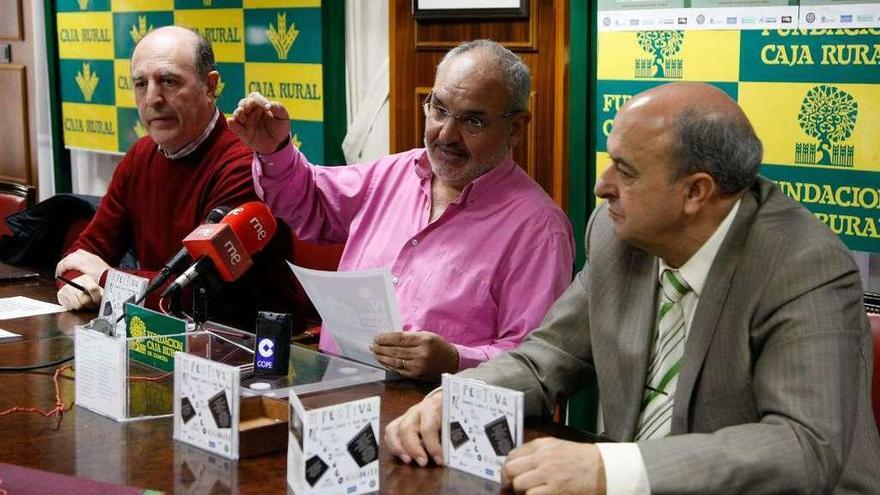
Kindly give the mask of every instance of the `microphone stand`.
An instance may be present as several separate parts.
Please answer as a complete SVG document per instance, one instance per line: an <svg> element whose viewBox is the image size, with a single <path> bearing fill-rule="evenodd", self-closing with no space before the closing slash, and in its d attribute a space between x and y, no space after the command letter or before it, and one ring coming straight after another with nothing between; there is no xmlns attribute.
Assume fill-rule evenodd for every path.
<svg viewBox="0 0 880 495"><path fill-rule="evenodd" d="M204 322L207 321L208 311L208 290L202 282L197 280L192 285L192 319L196 326L198 330Z"/></svg>
<svg viewBox="0 0 880 495"><path fill-rule="evenodd" d="M182 296L182 291L180 287L174 285L174 288L166 294L165 293L164 298L167 302L167 313L176 317L183 317L182 308L182 304L181 300Z"/></svg>

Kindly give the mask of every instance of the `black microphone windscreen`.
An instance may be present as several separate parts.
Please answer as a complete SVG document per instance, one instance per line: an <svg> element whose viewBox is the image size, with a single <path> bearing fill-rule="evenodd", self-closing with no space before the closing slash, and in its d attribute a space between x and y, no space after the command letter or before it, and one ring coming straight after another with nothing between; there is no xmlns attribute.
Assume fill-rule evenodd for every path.
<svg viewBox="0 0 880 495"><path fill-rule="evenodd" d="M212 209L209 213L206 219L206 223L211 224L217 223L221 221L231 210L231 208L224 206L219 206Z"/></svg>

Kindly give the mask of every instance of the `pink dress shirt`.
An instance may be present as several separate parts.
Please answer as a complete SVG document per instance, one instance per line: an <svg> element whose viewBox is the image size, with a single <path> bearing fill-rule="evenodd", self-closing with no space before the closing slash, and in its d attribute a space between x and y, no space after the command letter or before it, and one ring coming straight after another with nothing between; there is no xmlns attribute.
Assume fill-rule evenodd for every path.
<svg viewBox="0 0 880 495"><path fill-rule="evenodd" d="M432 171L425 149L416 149L382 158L370 163L339 167L315 167L291 145L273 154L255 156L253 167L255 188L274 213L288 224L300 239L314 242L345 243L339 271L388 267L392 273L404 331L428 330L437 333L456 346L460 356L459 369L472 367L516 346L538 325L548 308L571 282L574 245L571 226L566 216L508 155L497 167L470 183L437 220L430 223ZM328 332L321 333L320 349L333 351L337 348Z"/></svg>

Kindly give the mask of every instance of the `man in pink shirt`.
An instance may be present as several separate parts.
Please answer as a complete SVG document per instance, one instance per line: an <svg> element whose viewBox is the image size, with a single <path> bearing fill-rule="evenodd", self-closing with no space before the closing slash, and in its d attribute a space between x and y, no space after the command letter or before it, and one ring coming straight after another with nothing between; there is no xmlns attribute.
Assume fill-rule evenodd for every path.
<svg viewBox="0 0 880 495"><path fill-rule="evenodd" d="M519 57L495 42L482 40L466 43L450 51L438 66L433 90L425 100L425 147L382 158L373 162L343 167L315 167L290 143L288 113L282 105L254 92L241 101L228 125L256 152L253 168L256 189L277 216L285 220L301 239L345 244L339 270L390 268L402 317L404 331L379 334L371 348L379 362L405 376L435 380L441 373L470 368L518 345L570 282L574 249L571 225L566 216L512 159L511 148L520 141L531 118L527 108L531 78L527 67ZM336 347L327 331L321 335L321 349L332 350Z"/></svg>

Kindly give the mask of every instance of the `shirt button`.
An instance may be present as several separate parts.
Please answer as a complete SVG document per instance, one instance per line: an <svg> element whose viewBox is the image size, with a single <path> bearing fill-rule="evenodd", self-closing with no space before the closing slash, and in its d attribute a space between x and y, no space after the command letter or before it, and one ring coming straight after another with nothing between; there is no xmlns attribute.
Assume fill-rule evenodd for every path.
<svg viewBox="0 0 880 495"><path fill-rule="evenodd" d="M399 281L398 277L392 277L391 281L392 281L393 284L397 284Z"/></svg>
<svg viewBox="0 0 880 495"><path fill-rule="evenodd" d="M412 239L411 241L411 245L413 246L417 246L418 244L418 240L416 239Z"/></svg>

